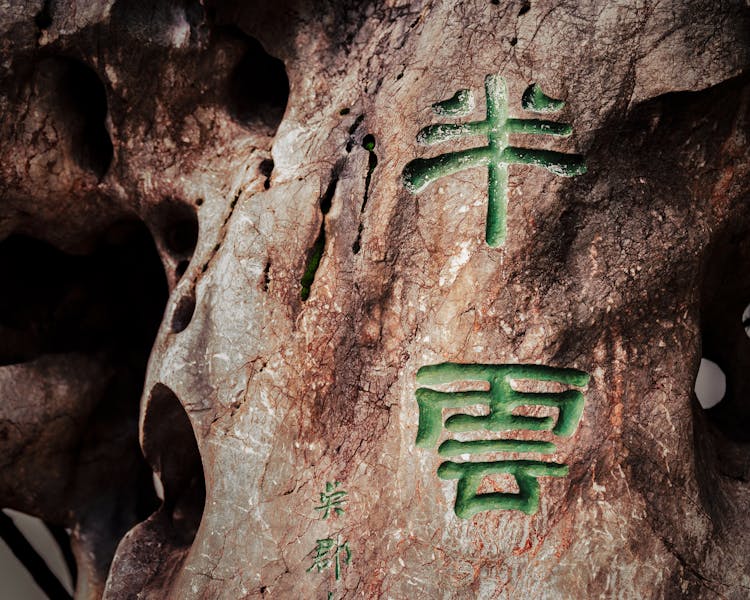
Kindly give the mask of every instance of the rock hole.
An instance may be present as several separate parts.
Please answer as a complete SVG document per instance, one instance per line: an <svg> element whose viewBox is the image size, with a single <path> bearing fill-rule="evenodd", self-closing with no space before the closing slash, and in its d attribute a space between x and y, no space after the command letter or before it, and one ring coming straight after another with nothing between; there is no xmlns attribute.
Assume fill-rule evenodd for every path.
<svg viewBox="0 0 750 600"><path fill-rule="evenodd" d="M178 263L178 264L175 270L175 274L179 280L184 274L186 272L189 265L189 261L187 260L183 260Z"/></svg>
<svg viewBox="0 0 750 600"><path fill-rule="evenodd" d="M139 222L128 221L116 224L96 243L92 253L83 257L66 254L47 243L22 235L12 235L0 243L0 270L3 274L4 285L0 300L0 365L26 362L45 354L72 352L94 353L107 350L137 357L135 362L127 361L134 368L133 377L137 378L144 369L166 304L167 288L164 272L154 242L145 226Z"/></svg>
<svg viewBox="0 0 750 600"><path fill-rule="evenodd" d="M519 17L525 14L530 10L531 6L531 2L528 0L524 0L519 10L518 15Z"/></svg>
<svg viewBox="0 0 750 600"><path fill-rule="evenodd" d="M171 329L173 333L179 333L185 330L191 322L196 306L195 288L190 288L177 302L172 316Z"/></svg>
<svg viewBox="0 0 750 600"><path fill-rule="evenodd" d="M173 199L167 199L156 207L151 214L149 220L153 222L159 232L166 248L173 256L180 258L191 258L198 241L199 231L199 224L196 211L192 206Z"/></svg>
<svg viewBox="0 0 750 600"><path fill-rule="evenodd" d="M744 310L742 317L742 324L744 328L746 334L750 339L750 304L748 304Z"/></svg>
<svg viewBox="0 0 750 600"><path fill-rule="evenodd" d="M369 192L373 173L378 163L377 155L374 151L376 142L373 134L366 134L362 141L362 146L369 152L368 163L368 169L365 180L365 187L363 199L361 207L360 214L364 213L369 197ZM361 237L363 230L363 224L360 219L357 236L352 247L352 252L357 255L361 249Z"/></svg>
<svg viewBox="0 0 750 600"><path fill-rule="evenodd" d="M204 201L204 199L203 198L199 198L195 200L195 205L199 207L203 205Z"/></svg>
<svg viewBox="0 0 750 600"><path fill-rule="evenodd" d="M351 137L356 132L363 120L364 120L365 116L364 114L361 114L357 116L355 120L349 128L348 132Z"/></svg>
<svg viewBox="0 0 750 600"><path fill-rule="evenodd" d="M150 211L148 219L161 241L164 248L176 264L174 272L178 281L184 275L188 268L197 244L199 236L199 222L195 206L171 198L167 198Z"/></svg>
<svg viewBox="0 0 750 600"><path fill-rule="evenodd" d="M173 391L163 384L156 384L152 390L144 419L143 432L143 451L163 486L163 511L168 515L171 526L171 536L178 544L188 546L193 542L202 518L206 496L204 471L196 438L187 413Z"/></svg>
<svg viewBox="0 0 750 600"><path fill-rule="evenodd" d="M94 70L83 63L72 59L58 57L44 60L38 66L37 85L43 92L50 88L57 104L50 106L60 127L70 138L73 158L81 168L91 171L100 179L104 177L113 159L113 146L106 125L108 107L105 87Z"/></svg>
<svg viewBox="0 0 750 600"><path fill-rule="evenodd" d="M168 229L165 236L167 248L174 254L180 256L191 256L197 243L198 237L198 220L194 214L187 218L178 220Z"/></svg>
<svg viewBox="0 0 750 600"><path fill-rule="evenodd" d="M339 179L338 172L340 167L338 164L333 172L328 185L323 195L320 200L320 208L323 215L327 215L330 210Z"/></svg>
<svg viewBox="0 0 750 600"><path fill-rule="evenodd" d="M197 218L194 214L190 217L176 221L166 232L166 245L171 252L176 255L192 255L198 240L198 222Z"/></svg>
<svg viewBox="0 0 750 600"><path fill-rule="evenodd" d="M98 483L96 502L108 505L110 493L117 498L107 519L100 524L101 539L116 541L140 515L153 510L153 495L149 489L140 485L142 476L150 473L138 445L138 411L146 365L164 310L167 298L167 283L156 246L148 229L140 221L121 221L110 226L96 239L81 240L79 244L89 252L83 255L68 254L43 241L22 235L12 235L0 243L0 264L5 286L0 297L0 364L21 363L52 354L81 353L94 356L103 363L106 380L101 398L87 415L84 435L76 439L75 458L83 471L93 468L114 474L114 479ZM108 542L100 546L97 561L105 573L115 547ZM67 533L58 526L49 527L70 564ZM41 472L35 475L45 481L49 474ZM51 380L48 385L60 385L59 381ZM53 503L66 501L55 496ZM48 489L46 482L39 489Z"/></svg>
<svg viewBox="0 0 750 600"><path fill-rule="evenodd" d="M702 357L695 383L695 393L702 408L709 409L719 404L724 397L726 393L727 386L726 377L722 369L714 362Z"/></svg>
<svg viewBox="0 0 750 600"><path fill-rule="evenodd" d="M347 108L342 108L339 112L340 115L343 116L348 115L350 112L350 108L346 107Z"/></svg>
<svg viewBox="0 0 750 600"><path fill-rule="evenodd" d="M270 282L270 274L271 262L267 260L263 273L263 290L267 292L269 288Z"/></svg>
<svg viewBox="0 0 750 600"><path fill-rule="evenodd" d="M355 143L354 135L361 124L365 117L365 114L359 114L356 118L348 130L348 134L349 138L346 144L345 148L347 153L351 152L352 149Z"/></svg>
<svg viewBox="0 0 750 600"><path fill-rule="evenodd" d="M263 186L266 190L270 188L270 180L274 167L274 161L271 159L265 159L261 161L259 167L259 171L265 178Z"/></svg>
<svg viewBox="0 0 750 600"><path fill-rule="evenodd" d="M285 112L289 93L289 82L283 62L267 53L256 39L242 35L246 42L246 51L229 76L229 106L231 114L241 123L248 125L261 122L272 128L270 135L274 134Z"/></svg>
<svg viewBox="0 0 750 600"><path fill-rule="evenodd" d="M321 261L325 248L326 237L325 234L325 220L323 220L318 236L308 253L307 264L303 275L300 281L301 288L300 295L301 300L305 301L309 298L311 291L311 287L314 281L316 273Z"/></svg>
<svg viewBox="0 0 750 600"><path fill-rule="evenodd" d="M45 0L41 10L34 16L34 21L38 29L43 30L49 28L52 23L51 8L51 0Z"/></svg>
<svg viewBox="0 0 750 600"><path fill-rule="evenodd" d="M375 137L371 134L366 134L363 139L362 146L369 152L373 152L375 147Z"/></svg>
<svg viewBox="0 0 750 600"><path fill-rule="evenodd" d="M747 330L748 304L750 297L750 239L747 234L747 223L740 218L727 223L723 229L713 234L714 241L708 249L702 270L700 319L701 347L702 357L716 363L724 373L725 389L722 401L704 412L717 443L737 450L750 441L750 404L747 400L750 395L750 347ZM696 95L687 95L688 102L678 108L686 114L702 114L709 115L701 123L701 127L722 136L721 140L730 139L734 115L743 114L742 95L747 85L747 77L741 77ZM720 98L721 108L715 104Z"/></svg>
<svg viewBox="0 0 750 600"><path fill-rule="evenodd" d="M306 269L300 281L301 289L300 296L303 301L308 300L315 276L324 252L326 243L325 222L325 217L330 210L339 179L339 172L341 167L341 163L337 163L332 172L331 178L327 187L319 203L321 212L323 216L320 229L319 234L308 254Z"/></svg>
<svg viewBox="0 0 750 600"><path fill-rule="evenodd" d="M514 37L510 39L509 42L511 46L516 46L518 42L518 38L516 37Z"/></svg>

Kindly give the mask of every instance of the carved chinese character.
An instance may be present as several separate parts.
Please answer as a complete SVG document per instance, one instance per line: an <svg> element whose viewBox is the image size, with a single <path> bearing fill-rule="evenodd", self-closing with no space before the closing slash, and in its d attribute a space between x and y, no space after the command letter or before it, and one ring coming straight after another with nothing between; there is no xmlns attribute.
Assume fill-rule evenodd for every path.
<svg viewBox="0 0 750 600"><path fill-rule="evenodd" d="M312 565L306 571L309 572L313 569L317 569L319 573L333 566L336 581L340 579L341 561L345 564L349 564L351 557L348 541L341 542L339 535L335 540L332 538L319 539L316 543L316 547Z"/></svg>
<svg viewBox="0 0 750 600"><path fill-rule="evenodd" d="M421 368L417 374L418 383L433 386L463 381L485 382L490 389L448 392L421 387L416 393L419 410L419 419L416 446L431 449L437 442L442 429L442 410L481 405L489 407L485 415L455 414L446 419L444 426L449 432L502 431L551 431L558 436L571 436L576 429L583 410L584 398L580 391L573 389L557 392L523 392L512 387L515 380L551 382L580 387L587 385L590 376L580 370L539 365L493 365L444 363ZM514 509L532 515L539 507L539 486L537 478L543 476L561 477L568 474L568 466L552 462L517 459L488 462L443 462L438 469L438 476L444 479L458 479L455 513L466 519L481 511L497 509ZM463 441L448 439L438 447L438 455L445 457L501 452L553 454L557 447L550 441L504 438ZM485 476L494 474L511 474L520 488L518 493L476 493ZM518 415L514 411L523 406L541 406L558 408L557 417Z"/></svg>
<svg viewBox="0 0 750 600"><path fill-rule="evenodd" d="M427 126L418 133L417 142L423 145L431 145L466 137L481 135L486 136L488 145L442 154L429 158L418 158L408 163L403 172L404 186L413 193L419 192L432 182L442 177L477 166L488 166L488 209L486 223L486 242L493 247L501 246L506 239L507 170L508 164L529 164L542 167L557 175L571 177L584 173L586 168L583 156L541 149L533 149L509 145L509 134L539 134L568 137L573 131L569 124L537 119L518 119L508 117L505 80L498 75L488 75L485 80L486 116L484 120L465 123L444 123ZM449 117L458 117L468 115L475 104L470 90L459 90L452 98L432 105L433 113ZM537 85L531 85L524 94L521 102L524 109L541 113L552 113L562 109L564 102L546 96Z"/></svg>
<svg viewBox="0 0 750 600"><path fill-rule="evenodd" d="M314 508L322 512L321 519L326 520L332 514L341 516L344 512L342 506L345 501L346 491L336 489L340 486L340 482L336 481L332 483L327 481L325 491L319 493L320 505Z"/></svg>

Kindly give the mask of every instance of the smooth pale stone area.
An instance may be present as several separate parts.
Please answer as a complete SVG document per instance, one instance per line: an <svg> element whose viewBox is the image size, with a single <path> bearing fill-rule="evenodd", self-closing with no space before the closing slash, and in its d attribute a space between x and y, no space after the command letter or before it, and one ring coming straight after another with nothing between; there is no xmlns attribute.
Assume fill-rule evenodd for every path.
<svg viewBox="0 0 750 600"><path fill-rule="evenodd" d="M718 365L712 361L702 358L696 379L695 388L695 392L699 402L703 409L708 409L718 404L723 398L726 392L726 377L724 373Z"/></svg>

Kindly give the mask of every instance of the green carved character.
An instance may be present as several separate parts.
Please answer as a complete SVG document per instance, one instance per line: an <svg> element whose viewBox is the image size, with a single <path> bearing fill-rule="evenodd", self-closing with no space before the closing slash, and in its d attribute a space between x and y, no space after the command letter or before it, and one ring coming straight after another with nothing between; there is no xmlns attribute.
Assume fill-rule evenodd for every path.
<svg viewBox="0 0 750 600"><path fill-rule="evenodd" d="M341 482L337 481L326 483L325 491L319 494L320 505L314 508L322 512L321 517L324 521L330 516L334 514L340 516L345 512L342 506L346 500L345 499L347 492L342 490L337 490Z"/></svg>
<svg viewBox="0 0 750 600"><path fill-rule="evenodd" d="M484 404L490 409L487 414L478 416L460 413L449 416L444 428L451 432L489 431L496 432L516 430L539 431L550 430L558 436L570 436L575 432L583 411L584 397L580 391L571 389L559 392L523 392L515 390L511 383L520 380L551 382L580 387L588 385L589 374L576 369L551 367L542 365L475 364L443 363L422 367L417 374L417 383L434 386L461 381L475 381L489 384L489 389L454 392L443 392L425 387L417 388L416 395L419 411L419 420L416 445L423 448L433 448L441 435L443 409L453 409ZM481 511L497 509L519 510L527 514L536 513L539 505L539 476L564 477L568 472L567 465L526 460L501 460L492 462L443 462L438 469L438 476L444 479L458 479L455 511L458 517L468 518ZM555 444L546 441L508 438L464 441L448 439L439 446L438 453L444 457L499 452L553 454L556 449ZM498 493L477 494L477 490L485 476L501 473L513 475L519 487L519 493ZM521 406L545 406L558 408L557 418L518 415L513 412Z"/></svg>
<svg viewBox="0 0 750 600"><path fill-rule="evenodd" d="M341 572L341 563L348 565L351 560L351 552L349 546L348 541L341 542L339 536L335 540L331 538L320 539L316 541L316 547L312 565L306 570L309 572L315 568L319 573L333 566L334 570L335 579L339 581Z"/></svg>
<svg viewBox="0 0 750 600"><path fill-rule="evenodd" d="M473 431L482 429L491 431L526 430L551 430L558 436L569 436L574 432L580 419L584 403L583 394L577 390L546 393L518 392L511 385L512 380L552 381L575 386L585 386L589 380L589 374L575 369L557 368L541 365L495 365L444 363L422 367L417 374L417 382L426 385L439 385L456 381L479 381L491 384L488 391L443 392L423 387L417 389L416 394L419 410L419 422L416 445L427 449L436 443L442 427L442 409L447 408L458 408L481 404L489 405L489 414L481 416L458 414L449 417L445 423L446 429L453 432ZM550 406L559 408L559 418L522 416L513 414L514 410L522 406Z"/></svg>
<svg viewBox="0 0 750 600"><path fill-rule="evenodd" d="M568 475L568 467L563 464L524 460L508 460L506 461L457 463L450 461L443 462L438 469L438 476L443 479L458 479L456 499L454 509L456 515L462 518L469 518L481 511L494 510L518 510L530 515L537 512L539 504L539 484L537 478L541 476L561 477ZM519 490L518 494L512 493L496 492L477 494L477 490L485 476L502 473L513 475L518 485Z"/></svg>
<svg viewBox="0 0 750 600"><path fill-rule="evenodd" d="M488 167L488 209L486 223L486 242L493 247L501 246L506 239L507 170L508 164L528 164L542 167L557 175L571 177L587 172L583 156L540 149L531 149L509 145L509 134L540 134L566 137L572 133L572 127L568 124L544 120L509 118L507 108L507 94L505 80L498 75L488 75L485 80L486 116L484 120L465 123L445 123L427 126L418 133L417 142L423 145L431 145L471 136L481 135L487 137L488 145L438 155L430 158L418 158L408 163L403 170L403 183L411 193L417 193L436 180L463 170L481 166ZM452 98L432 105L433 113L454 117L467 115L473 106L473 98L469 90L460 90ZM548 113L559 111L565 103L546 96L537 85L532 85L524 93L522 104L525 110Z"/></svg>

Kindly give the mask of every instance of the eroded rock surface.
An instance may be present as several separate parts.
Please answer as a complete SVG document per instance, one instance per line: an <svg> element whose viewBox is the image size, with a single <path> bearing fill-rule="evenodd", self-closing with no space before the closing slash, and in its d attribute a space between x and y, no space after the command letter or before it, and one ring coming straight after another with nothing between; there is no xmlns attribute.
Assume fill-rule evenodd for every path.
<svg viewBox="0 0 750 600"><path fill-rule="evenodd" d="M74 255L92 255L130 219L147 224L166 275L169 298L151 351L140 406L140 442L145 458L164 484L164 502L151 516L135 496L123 510L114 498L104 501L115 527L76 493L56 497L54 488L95 490L107 470L77 474L80 456L71 451L99 422L84 417L113 404L103 391L116 371L138 388L138 365L127 371L123 340L74 348L33 330L40 317L2 321L8 348L0 372L3 466L0 503L109 540L80 557L79 597L132 598L588 598L745 598L749 595L750 411L744 392L750 344L741 321L750 296L748 266L748 10L743 2L557 2L544 0L441 2L122 2L6 2L0 15L1 235L11 241L22 235ZM490 510L464 520L455 514L456 482L438 478L438 450L417 447L417 370L445 363L537 364L582 370L590 375L582 418L574 435L559 439L553 459L570 467L566 477L541 477L539 511ZM465 169L411 193L401 177L408 162L487 143L482 135L425 147L416 142L422 127L451 120L429 109L462 88L474 91L478 105L458 122L483 119L485 76L504 77L510 118L530 118L520 99L532 83L566 105L548 119L572 124L572 135L558 140L512 133L510 143L584 156L587 173L567 179L534 165L509 165L506 241L498 248L486 244L487 168ZM710 413L700 410L692 390L701 355L715 358L730 378L728 398ZM139 490L137 451L101 459L113 470L132 464L117 485ZM110 421L119 432L95 443L103 452L136 435L132 419ZM315 509L327 490L346 492L341 514ZM338 552L339 566L314 562L322 539ZM119 395L116 406L132 417L139 409L137 391ZM512 478L485 480L481 491L513 491ZM76 303L70 324L93 311Z"/></svg>

